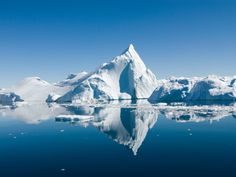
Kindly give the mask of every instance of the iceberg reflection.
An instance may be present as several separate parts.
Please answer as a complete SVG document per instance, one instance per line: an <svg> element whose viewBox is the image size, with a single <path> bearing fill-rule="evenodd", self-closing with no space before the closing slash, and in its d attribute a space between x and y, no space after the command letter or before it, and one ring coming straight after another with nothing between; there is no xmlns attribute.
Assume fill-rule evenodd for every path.
<svg viewBox="0 0 236 177"><path fill-rule="evenodd" d="M28 124L37 124L43 121L45 121L60 114L69 114L69 113L66 109L66 108L59 105L49 105L45 103L41 103L43 104L24 104L16 106L10 107L6 107L0 108L0 116L5 117L11 118L16 120L20 120Z"/></svg>
<svg viewBox="0 0 236 177"><path fill-rule="evenodd" d="M170 109L166 109L161 111L162 115L166 118L174 120L178 122L184 123L185 122L197 122L195 123L206 121L210 121L210 123L214 121L218 121L228 116L234 116L234 111L230 110L213 110L209 109L197 110L192 110L180 109L176 110Z"/></svg>
<svg viewBox="0 0 236 177"><path fill-rule="evenodd" d="M56 116L55 120L61 122L66 122L67 120L73 123L78 123L85 126L89 124L97 128L102 132L108 135L112 139L118 143L129 147L133 152L135 156L138 150L145 138L149 129L153 127L157 120L158 116L158 111L153 109L131 108L125 108L103 107L93 107L95 108L87 107L74 107L69 106L68 109L73 113L71 116L65 115ZM76 114L80 113L80 116L75 116L75 112Z"/></svg>
<svg viewBox="0 0 236 177"><path fill-rule="evenodd" d="M157 120L158 115L156 111L152 110L136 109L121 108L116 110L108 109L104 110L106 113L102 120L93 124L95 126L101 131L105 133L111 138L115 141L119 143L129 147L133 151L134 155L136 155L145 138L147 134L149 129L151 129L156 122Z"/></svg>
<svg viewBox="0 0 236 177"><path fill-rule="evenodd" d="M195 123L206 121L212 122L213 121L218 121L223 118L230 116L236 117L236 106L206 106L202 107L198 106L183 106L147 105L145 106L137 104L133 105L108 105L104 104L93 106L95 105L72 105L44 104L24 104L13 107L4 107L0 108L0 117L5 117L23 121L28 124L36 124L51 119L55 119L56 122L62 122L81 125L82 126L93 126L107 135L116 142L125 146L126 146L133 151L134 155L136 155L144 140L149 130L154 126L157 121L157 119L162 117L176 121L180 123L191 122L197 122Z"/></svg>

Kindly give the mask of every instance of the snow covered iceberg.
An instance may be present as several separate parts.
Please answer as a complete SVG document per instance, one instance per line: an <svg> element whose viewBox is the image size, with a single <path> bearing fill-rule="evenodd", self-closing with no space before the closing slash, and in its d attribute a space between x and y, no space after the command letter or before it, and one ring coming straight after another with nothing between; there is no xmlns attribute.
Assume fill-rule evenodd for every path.
<svg viewBox="0 0 236 177"><path fill-rule="evenodd" d="M70 89L71 88L66 86L62 87L55 84L51 84L43 80L38 77L29 77L27 78L26 78L17 84L10 88L6 89L7 92L11 92L17 94L15 95L19 95L25 102L45 102L48 97L49 93L53 94L62 95Z"/></svg>
<svg viewBox="0 0 236 177"><path fill-rule="evenodd" d="M163 80L159 87L157 87L148 100L153 103L158 102L189 102L202 101L206 102L225 101L236 101L236 86L235 77L220 77L212 75L205 78L200 78L196 77L192 78L172 78L168 80Z"/></svg>
<svg viewBox="0 0 236 177"><path fill-rule="evenodd" d="M186 99L188 101L235 101L236 99L236 95L235 78L225 77L209 76L199 81L194 85Z"/></svg>
<svg viewBox="0 0 236 177"><path fill-rule="evenodd" d="M147 68L134 48L132 44L121 55L114 58L111 62L103 64L98 69L91 73L82 72L77 74L71 74L63 81L53 84L47 82L37 77L29 77L10 88L6 89L6 93L13 93L26 102L56 102L60 103L69 102L80 102L84 103L86 102L93 103L98 101L119 100L128 100L142 98L149 98L153 91L157 86L157 80L154 74ZM0 102L6 102L7 97L2 96ZM14 102L16 99L12 99Z"/></svg>
<svg viewBox="0 0 236 177"><path fill-rule="evenodd" d="M77 86L55 101L60 103L69 102L76 102L74 103L83 102L95 102L99 100L115 100L134 99L138 99L149 98L155 88L157 87L158 83L156 77L145 65L138 54L135 50L132 44L121 55L116 57L110 62L104 64L95 71L89 74L85 74L76 84Z"/></svg>
<svg viewBox="0 0 236 177"><path fill-rule="evenodd" d="M157 102L181 102L185 101L185 100L196 81L200 79L201 78L186 78L182 77L178 78L174 77L169 78L171 79L163 80L159 81L159 85L161 86L157 87L149 98L148 100L152 103Z"/></svg>
<svg viewBox="0 0 236 177"><path fill-rule="evenodd" d="M148 69L146 67L139 55L135 50L133 45L131 44L122 54L116 57L111 61L100 66L93 73L82 72L77 74L70 74L65 80L52 84L45 81L37 77L29 77L9 89L1 90L0 103L3 104L10 104L19 100L23 100L26 102L41 102L74 103L91 103L91 104L116 100L120 101L129 100L133 102L138 99L148 99L151 103L162 102L170 103L171 102L181 102L210 101L236 101L236 77L227 77L209 76L205 78L200 78L196 77L190 78L177 78L173 77L169 79L157 80L155 75Z"/></svg>
<svg viewBox="0 0 236 177"><path fill-rule="evenodd" d="M20 96L15 94L15 93L10 92L10 93L9 93L4 92L0 93L0 104L3 105L12 105L17 102L21 102L23 101L20 97Z"/></svg>

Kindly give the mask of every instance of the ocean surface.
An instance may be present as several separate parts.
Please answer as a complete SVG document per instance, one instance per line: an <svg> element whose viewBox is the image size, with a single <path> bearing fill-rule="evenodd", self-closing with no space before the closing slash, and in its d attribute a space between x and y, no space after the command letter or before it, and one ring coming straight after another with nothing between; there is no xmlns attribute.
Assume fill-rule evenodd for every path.
<svg viewBox="0 0 236 177"><path fill-rule="evenodd" d="M178 176L182 177L187 176L234 176L236 172L236 106L185 106L145 105L89 105L85 106L79 105L57 105L34 104L11 107L0 107L0 177L39 177L76 176L80 177L101 176L126 176L130 177L137 176Z"/></svg>

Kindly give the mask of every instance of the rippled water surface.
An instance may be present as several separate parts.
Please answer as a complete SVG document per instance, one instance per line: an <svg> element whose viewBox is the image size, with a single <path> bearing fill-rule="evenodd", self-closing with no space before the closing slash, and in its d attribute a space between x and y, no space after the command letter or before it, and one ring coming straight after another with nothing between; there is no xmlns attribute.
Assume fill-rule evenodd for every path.
<svg viewBox="0 0 236 177"><path fill-rule="evenodd" d="M171 106L143 105L117 106L105 105L90 106L31 104L14 107L1 107L0 112L0 177L12 177L21 176L28 177L63 176L79 176L83 177L96 176L201 176L233 176L236 172L236 106Z"/></svg>

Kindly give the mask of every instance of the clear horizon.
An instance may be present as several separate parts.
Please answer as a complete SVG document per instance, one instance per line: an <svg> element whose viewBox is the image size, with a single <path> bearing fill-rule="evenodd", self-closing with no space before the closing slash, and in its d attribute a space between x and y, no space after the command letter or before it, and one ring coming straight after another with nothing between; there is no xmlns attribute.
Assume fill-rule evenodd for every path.
<svg viewBox="0 0 236 177"><path fill-rule="evenodd" d="M236 29L236 3L232 0L178 0L136 1L126 1L122 0L118 2L102 0L98 2L96 1L45 1L47 0L35 1L13 1L0 2L0 58L1 64L0 77L1 81L0 88L8 87L16 83L26 77L37 76L49 82L54 82L62 80L69 74L84 71L90 72L103 63L110 60L119 54L132 43L148 68L152 70L159 79L173 76L180 77L205 76L213 74L224 76L231 76L235 75L236 37L235 33Z"/></svg>

